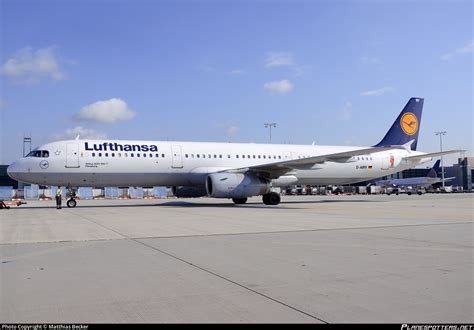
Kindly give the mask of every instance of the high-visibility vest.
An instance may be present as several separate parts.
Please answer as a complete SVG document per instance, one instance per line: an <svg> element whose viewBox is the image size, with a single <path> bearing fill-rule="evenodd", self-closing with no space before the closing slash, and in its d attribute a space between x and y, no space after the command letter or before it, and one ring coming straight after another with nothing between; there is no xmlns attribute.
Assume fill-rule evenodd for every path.
<svg viewBox="0 0 474 330"><path fill-rule="evenodd" d="M61 189L57 189L56 196L57 197L61 197L62 196L62 192Z"/></svg>

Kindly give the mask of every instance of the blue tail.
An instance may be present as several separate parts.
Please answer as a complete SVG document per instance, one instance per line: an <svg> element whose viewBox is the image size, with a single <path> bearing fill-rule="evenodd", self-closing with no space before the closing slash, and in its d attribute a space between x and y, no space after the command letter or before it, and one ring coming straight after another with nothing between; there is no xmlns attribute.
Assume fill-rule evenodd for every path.
<svg viewBox="0 0 474 330"><path fill-rule="evenodd" d="M434 165L429 172L427 176L430 177L437 178L438 176L438 174L437 173L440 167L440 159L438 159L435 163Z"/></svg>
<svg viewBox="0 0 474 330"><path fill-rule="evenodd" d="M424 98L410 98L410 99L393 124L385 136L375 147L395 145L402 145L414 139L414 141L411 145L411 150L416 150L419 131L421 120Z"/></svg>

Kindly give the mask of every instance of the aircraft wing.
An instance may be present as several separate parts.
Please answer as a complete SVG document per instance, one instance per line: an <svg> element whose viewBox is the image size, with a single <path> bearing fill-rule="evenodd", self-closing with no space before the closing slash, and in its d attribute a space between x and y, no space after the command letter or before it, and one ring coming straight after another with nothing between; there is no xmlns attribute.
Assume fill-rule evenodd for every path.
<svg viewBox="0 0 474 330"><path fill-rule="evenodd" d="M448 151L439 152L417 155L404 157L403 159L408 160L418 160L422 159L431 158L448 154L457 153L459 153L464 151L466 150L450 150Z"/></svg>
<svg viewBox="0 0 474 330"><path fill-rule="evenodd" d="M352 157L390 150L399 149L405 149L405 146L401 145L394 146L389 146L373 147L336 153L320 155L316 156L282 161L246 167L244 168L228 169L221 172L242 173L252 172L266 179L275 179L284 174L296 169L311 169L314 165L329 162L335 162L344 163L349 161Z"/></svg>

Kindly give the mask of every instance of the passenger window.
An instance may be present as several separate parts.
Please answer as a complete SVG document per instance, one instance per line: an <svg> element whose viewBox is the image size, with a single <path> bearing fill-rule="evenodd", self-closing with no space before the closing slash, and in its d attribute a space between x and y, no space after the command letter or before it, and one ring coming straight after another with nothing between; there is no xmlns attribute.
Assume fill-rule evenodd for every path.
<svg viewBox="0 0 474 330"><path fill-rule="evenodd" d="M95 153L92 153L92 157L95 157Z"/></svg>
<svg viewBox="0 0 474 330"><path fill-rule="evenodd" d="M140 157L140 155L141 154L137 153L137 157Z"/></svg>
<svg viewBox="0 0 474 330"><path fill-rule="evenodd" d="M134 157L134 154L132 153L131 152L130 157Z"/></svg>
<svg viewBox="0 0 474 330"><path fill-rule="evenodd" d="M102 153L98 153L98 157L102 157Z"/></svg>
<svg viewBox="0 0 474 330"><path fill-rule="evenodd" d="M229 154L228 156L229 160L231 157Z"/></svg>
<svg viewBox="0 0 474 330"><path fill-rule="evenodd" d="M111 156L114 157L115 157L115 153L111 153Z"/></svg>
<svg viewBox="0 0 474 330"><path fill-rule="evenodd" d="M279 155L278 158L281 159L281 155Z"/></svg>
<svg viewBox="0 0 474 330"><path fill-rule="evenodd" d="M211 154L208 154L208 158L211 158Z"/></svg>
<svg viewBox="0 0 474 330"><path fill-rule="evenodd" d="M120 157L121 157L121 153L118 153L117 156Z"/></svg>
<svg viewBox="0 0 474 330"><path fill-rule="evenodd" d="M219 155L219 158L222 158L222 155Z"/></svg>
<svg viewBox="0 0 474 330"><path fill-rule="evenodd" d="M104 156L107 157L108 157L108 153L105 153Z"/></svg>
<svg viewBox="0 0 474 330"><path fill-rule="evenodd" d="M256 157L254 154L253 156L254 160Z"/></svg>
<svg viewBox="0 0 474 330"><path fill-rule="evenodd" d="M266 157L267 156L263 155L263 159L266 159Z"/></svg>
<svg viewBox="0 0 474 330"><path fill-rule="evenodd" d="M261 155L258 155L258 159L262 158L261 157Z"/></svg>
<svg viewBox="0 0 474 330"><path fill-rule="evenodd" d="M150 153L149 156L151 159L153 156L153 154Z"/></svg>
<svg viewBox="0 0 474 330"><path fill-rule="evenodd" d="M162 154L162 158L165 158L165 154Z"/></svg>
<svg viewBox="0 0 474 330"><path fill-rule="evenodd" d="M239 158L239 155L236 155L236 158Z"/></svg>
<svg viewBox="0 0 474 330"><path fill-rule="evenodd" d="M194 158L194 154L191 154L191 158Z"/></svg>
<svg viewBox="0 0 474 330"><path fill-rule="evenodd" d="M198 154L195 156L198 158L200 158L200 155Z"/></svg>
<svg viewBox="0 0 474 330"><path fill-rule="evenodd" d="M143 157L146 157L146 154L143 154Z"/></svg>
<svg viewBox="0 0 474 330"><path fill-rule="evenodd" d="M185 154L185 158L188 158L188 154Z"/></svg>
<svg viewBox="0 0 474 330"><path fill-rule="evenodd" d="M214 154L214 158L217 158L217 156L218 155Z"/></svg>

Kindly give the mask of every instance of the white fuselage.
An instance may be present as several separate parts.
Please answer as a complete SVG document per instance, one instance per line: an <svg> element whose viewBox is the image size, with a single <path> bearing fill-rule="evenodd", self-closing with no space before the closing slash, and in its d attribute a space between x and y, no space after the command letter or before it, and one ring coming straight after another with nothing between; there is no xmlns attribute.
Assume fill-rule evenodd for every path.
<svg viewBox="0 0 474 330"><path fill-rule="evenodd" d="M109 186L141 186L145 187L158 186L204 186L207 175L218 171L301 158L361 149L364 147L304 145L288 145L241 143L212 143L156 141L118 141L71 140L49 143L36 149L48 151L48 157L39 157L33 156L22 158L11 165L8 169L9 175L20 181L44 185L57 185L73 187L88 186L100 187ZM327 162L315 165L308 169L296 169L273 181L273 186L284 186L293 184L304 185L335 185L355 183L389 175L417 165L430 160L431 158L414 161L409 161L402 159L409 155L419 155L424 153L402 149L397 149L350 158L347 162Z"/></svg>

